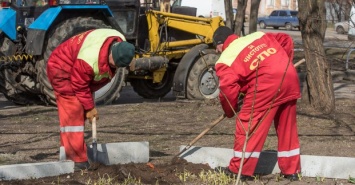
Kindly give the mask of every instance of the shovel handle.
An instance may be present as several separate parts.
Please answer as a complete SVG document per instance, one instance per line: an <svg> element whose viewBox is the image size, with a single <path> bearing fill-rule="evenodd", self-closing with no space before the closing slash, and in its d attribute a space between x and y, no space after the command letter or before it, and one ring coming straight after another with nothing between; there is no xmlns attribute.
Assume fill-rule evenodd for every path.
<svg viewBox="0 0 355 185"><path fill-rule="evenodd" d="M223 115L222 115L217 119L208 126L210 127L208 127L203 131L194 139L185 147L188 149L190 147L196 142L204 135L210 130L223 120L225 117L224 113Z"/></svg>
<svg viewBox="0 0 355 185"><path fill-rule="evenodd" d="M301 60L294 64L294 67L297 67L301 64L305 62L305 59L301 59Z"/></svg>
<svg viewBox="0 0 355 185"><path fill-rule="evenodd" d="M174 158L179 156L187 150L196 142L204 135L210 130L223 120L225 117L224 113L223 115L222 115L217 119L208 126L210 127L208 127L196 137L187 145L186 145L184 149L179 152L179 153L174 156Z"/></svg>
<svg viewBox="0 0 355 185"><path fill-rule="evenodd" d="M92 137L93 141L97 142L96 141L97 137L96 122L96 118L95 116L92 120Z"/></svg>

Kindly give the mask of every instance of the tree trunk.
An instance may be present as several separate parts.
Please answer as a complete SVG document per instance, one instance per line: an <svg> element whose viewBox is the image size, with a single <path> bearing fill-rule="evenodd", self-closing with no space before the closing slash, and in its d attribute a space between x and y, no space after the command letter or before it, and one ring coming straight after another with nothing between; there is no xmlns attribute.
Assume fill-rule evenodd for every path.
<svg viewBox="0 0 355 185"><path fill-rule="evenodd" d="M238 0L237 11L236 17L235 18L234 33L240 36L243 35L245 35L244 28L245 15L245 11L247 6L247 0Z"/></svg>
<svg viewBox="0 0 355 185"><path fill-rule="evenodd" d="M353 0L350 0L346 1L346 2L344 10L344 20L349 20L350 18L350 11L353 3L355 3L355 1Z"/></svg>
<svg viewBox="0 0 355 185"><path fill-rule="evenodd" d="M249 34L257 31L257 23L258 13L260 2L260 0L251 0L250 14L249 21Z"/></svg>
<svg viewBox="0 0 355 185"><path fill-rule="evenodd" d="M225 9L226 21L226 26L232 29L233 29L233 25L232 24L234 21L233 12L232 1L230 0L224 0Z"/></svg>
<svg viewBox="0 0 355 185"><path fill-rule="evenodd" d="M338 12L336 5L333 3L329 3L327 4L328 6L329 11L330 9L329 13L332 19L333 20L331 20L334 25L335 22L339 22L341 21L338 16L340 14L336 13ZM335 12L337 19L337 21L335 20L335 16L333 15Z"/></svg>
<svg viewBox="0 0 355 185"><path fill-rule="evenodd" d="M304 45L305 59L306 57L307 81L308 95L303 95L304 98L308 97L309 103L316 109L328 114L332 112L335 108L335 102L333 84L332 80L331 73L330 65L326 58L323 43L325 35L326 27L326 16L325 5L324 0L298 0L299 7L300 7L298 16L299 17L302 39Z"/></svg>

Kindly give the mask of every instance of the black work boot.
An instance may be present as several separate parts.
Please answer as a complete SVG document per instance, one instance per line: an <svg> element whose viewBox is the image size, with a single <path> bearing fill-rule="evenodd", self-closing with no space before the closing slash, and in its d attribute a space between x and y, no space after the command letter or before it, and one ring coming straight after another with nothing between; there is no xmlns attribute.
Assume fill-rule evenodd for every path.
<svg viewBox="0 0 355 185"><path fill-rule="evenodd" d="M229 177L232 178L237 179L238 174L235 173L231 171L230 170L228 167L218 167L214 169L216 170L215 171L219 173L223 173ZM240 177L240 181L244 182L248 180L254 180L254 178L250 176L245 175L241 175Z"/></svg>
<svg viewBox="0 0 355 185"><path fill-rule="evenodd" d="M88 169L90 165L88 161L84 162L75 162L74 167L74 171L87 170Z"/></svg>
<svg viewBox="0 0 355 185"><path fill-rule="evenodd" d="M299 181L301 176L301 174L297 173L293 174L288 174L290 175L285 174L281 174L282 177L291 181Z"/></svg>

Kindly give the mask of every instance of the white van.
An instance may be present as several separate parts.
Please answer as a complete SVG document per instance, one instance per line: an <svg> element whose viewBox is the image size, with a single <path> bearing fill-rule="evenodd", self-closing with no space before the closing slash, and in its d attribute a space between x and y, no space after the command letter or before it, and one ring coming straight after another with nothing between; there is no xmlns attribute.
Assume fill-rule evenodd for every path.
<svg viewBox="0 0 355 185"><path fill-rule="evenodd" d="M197 8L196 16L199 17L211 18L212 17L220 16L224 19L222 20L226 20L225 9L224 0L175 0L173 4L172 3L172 7L177 6L185 6Z"/></svg>

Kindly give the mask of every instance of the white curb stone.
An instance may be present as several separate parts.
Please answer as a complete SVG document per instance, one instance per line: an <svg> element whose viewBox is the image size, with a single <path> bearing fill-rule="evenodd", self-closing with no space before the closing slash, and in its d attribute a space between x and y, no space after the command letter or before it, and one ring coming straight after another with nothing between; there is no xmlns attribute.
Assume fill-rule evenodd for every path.
<svg viewBox="0 0 355 185"><path fill-rule="evenodd" d="M7 165L0 166L0 181L5 180L20 180L53 176L56 176L64 174L73 173L74 171L74 161L68 161L64 158L66 158L64 147L60 147L60 153L59 155L60 161L54 162L32 163L21 164ZM115 143L99 144L97 145L98 151L98 162L99 162L105 165L121 164L132 163L145 163L149 161L149 142L123 142L121 143ZM90 160L92 157L92 150L91 146L88 146L88 156Z"/></svg>
<svg viewBox="0 0 355 185"><path fill-rule="evenodd" d="M98 152L97 157L98 162L105 165L123 164L132 163L145 163L149 161L149 142L118 142L120 143L115 143L97 144L97 148ZM63 147L60 148L59 160L66 160L65 151ZM92 154L93 154L91 145L87 145L87 152L89 160L92 160Z"/></svg>
<svg viewBox="0 0 355 185"><path fill-rule="evenodd" d="M20 164L10 165L6 165L0 166L0 181L3 180L18 180L35 178L39 178L53 176L57 176L63 174L73 173L74 171L74 162L72 161L61 161L59 162L55 162L33 163Z"/></svg>
<svg viewBox="0 0 355 185"><path fill-rule="evenodd" d="M355 177L355 158L344 157L322 156L301 155L301 160L302 176L309 177L323 177L327 178L348 179L350 175L350 177ZM190 149L183 153L180 157L183 158L189 162L196 163L209 164L210 168L215 168L220 166L224 167L228 166L230 160L233 156L233 150L231 149L210 147L201 147L191 146ZM255 173L272 174L280 173L280 170L277 164L277 151L262 151L259 160ZM180 151L184 149L187 146L180 146Z"/></svg>

